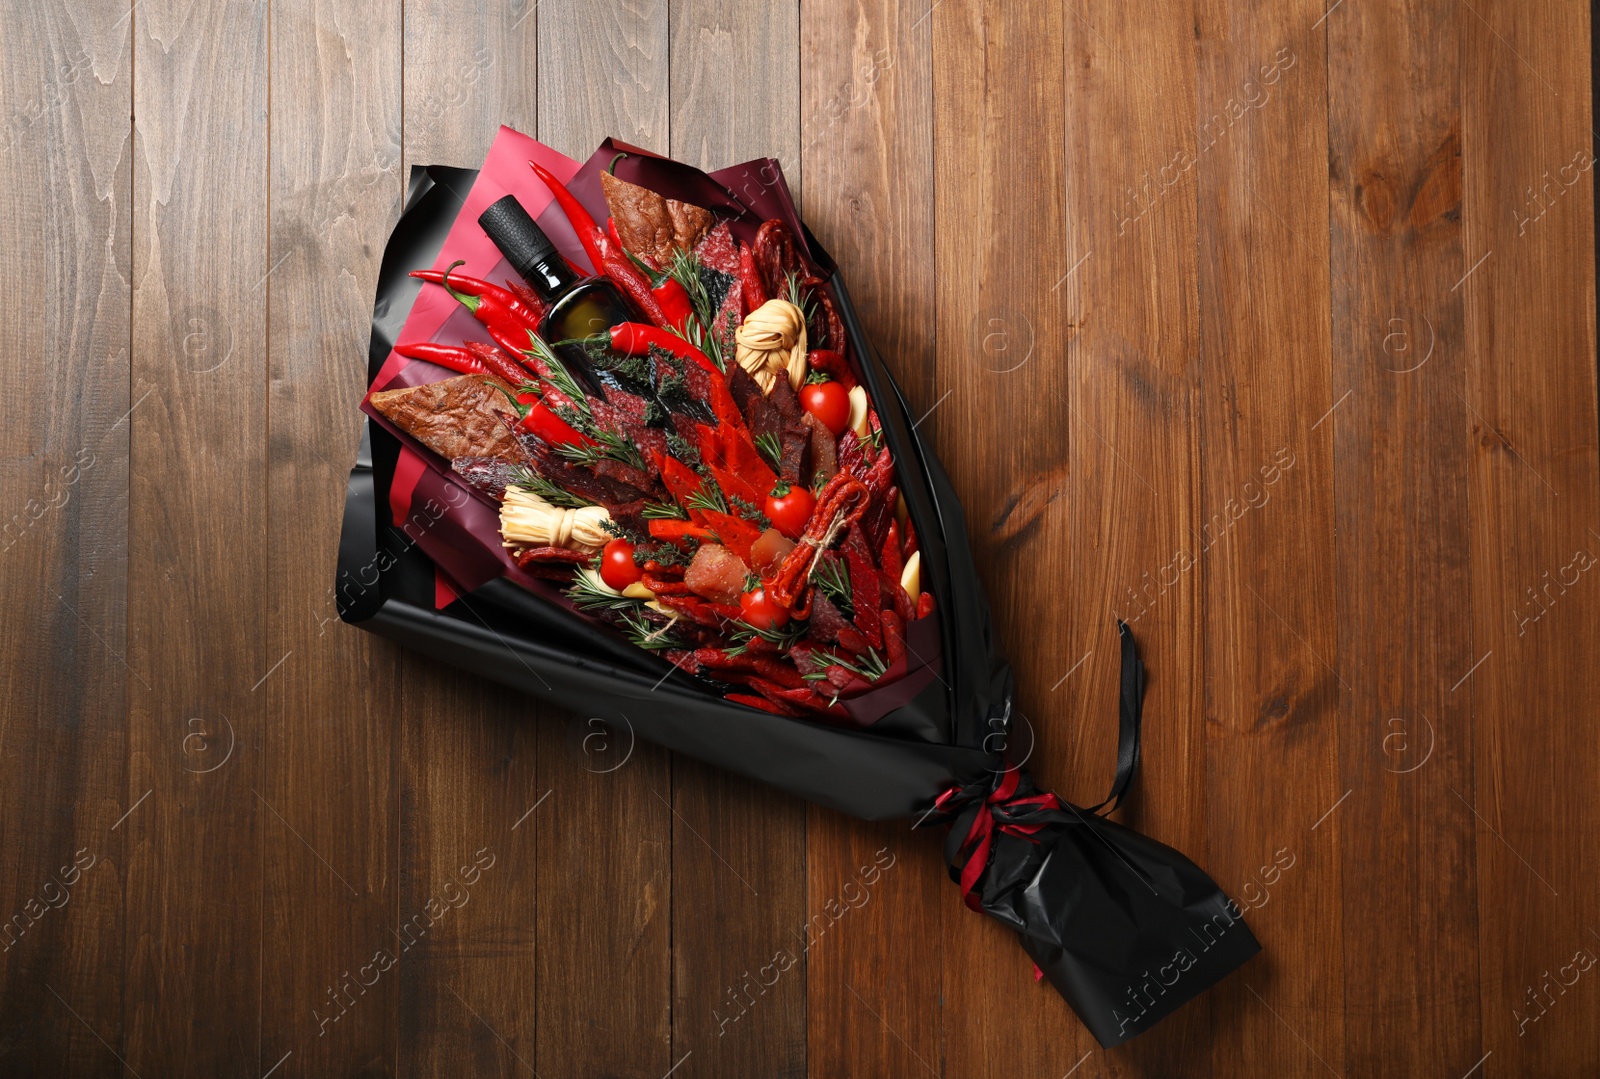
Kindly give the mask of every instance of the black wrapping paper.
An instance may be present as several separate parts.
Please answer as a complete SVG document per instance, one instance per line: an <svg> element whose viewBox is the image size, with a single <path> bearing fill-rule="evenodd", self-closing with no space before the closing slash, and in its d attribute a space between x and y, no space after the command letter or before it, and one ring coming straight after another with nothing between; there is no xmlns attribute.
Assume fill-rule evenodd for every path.
<svg viewBox="0 0 1600 1079"><path fill-rule="evenodd" d="M1017 932L1026 951L1105 1047L1139 1034L1260 950L1237 908L1204 872L1176 851L1093 813L1066 805L1031 813L993 803L1002 783L1036 794L1030 776L987 749L1011 723L1013 683L970 552L960 503L931 448L911 424L904 400L863 332L840 276L831 281L863 378L878 410L923 553L924 582L937 599L944 672L904 705L862 730L773 715L730 702L612 633L503 579L492 581L436 611L434 565L390 515L388 490L400 449L394 435L365 419L357 462L349 480L334 588L344 621L497 682L629 730L637 736L856 817L948 824L952 879L960 879L963 843L980 813L998 822L972 902ZM432 265L475 177L474 171L433 166L413 169L402 215L387 245L377 285L367 377L372 379L387 358L420 286L406 274ZM679 184L714 185L726 195L723 211L740 206L733 193L687 165L646 163L630 178L672 195ZM1132 777L1139 717L1134 709L1131 754L1125 717L1120 788ZM998 824L1032 820L1031 831L1007 831ZM814 258L830 267L826 254L807 236Z"/></svg>

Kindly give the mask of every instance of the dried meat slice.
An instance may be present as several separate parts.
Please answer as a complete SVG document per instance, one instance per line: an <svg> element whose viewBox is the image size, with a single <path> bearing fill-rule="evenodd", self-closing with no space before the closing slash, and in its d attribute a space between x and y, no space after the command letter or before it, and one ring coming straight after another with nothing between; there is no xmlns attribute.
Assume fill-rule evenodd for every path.
<svg viewBox="0 0 1600 1079"><path fill-rule="evenodd" d="M511 386L489 375L464 375L433 383L373 393L369 399L376 410L404 431L447 460L462 458L493 458L520 464L527 458L507 422L518 418L512 405Z"/></svg>
<svg viewBox="0 0 1600 1079"><path fill-rule="evenodd" d="M627 250L647 260L657 269L665 268L675 248L690 250L713 225L712 213L704 208L664 197L653 191L620 179L609 173L601 173L602 189L619 237Z"/></svg>

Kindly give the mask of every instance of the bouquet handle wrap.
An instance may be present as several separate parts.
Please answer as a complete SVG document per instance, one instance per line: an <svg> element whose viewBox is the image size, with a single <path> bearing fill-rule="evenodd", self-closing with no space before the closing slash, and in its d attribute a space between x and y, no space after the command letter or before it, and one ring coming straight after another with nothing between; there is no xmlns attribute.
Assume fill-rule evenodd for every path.
<svg viewBox="0 0 1600 1079"><path fill-rule="evenodd" d="M1099 811L1115 809L1130 788L1138 762L1145 674L1129 626L1119 622L1122 668L1117 771L1109 796L1096 807L1080 808L1040 789L1020 764L968 785L948 788L917 826L949 825L944 857L968 907L998 919L1018 933L1023 948L1104 1047L1112 1047L1142 1032L1255 955L1260 947L1237 906L1205 872L1178 851L1104 818Z"/></svg>

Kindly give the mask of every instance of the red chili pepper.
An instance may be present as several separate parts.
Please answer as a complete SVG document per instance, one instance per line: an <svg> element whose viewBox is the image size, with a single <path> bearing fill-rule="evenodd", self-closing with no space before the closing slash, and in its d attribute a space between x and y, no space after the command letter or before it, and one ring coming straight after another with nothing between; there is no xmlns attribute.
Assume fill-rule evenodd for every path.
<svg viewBox="0 0 1600 1079"><path fill-rule="evenodd" d="M601 265L602 272L632 301L639 311L657 327L667 328L672 325L653 292L648 278L636 268L620 250L611 249L609 243Z"/></svg>
<svg viewBox="0 0 1600 1079"><path fill-rule="evenodd" d="M693 305L686 291L678 281L671 277L665 277L661 282L653 287L651 291L661 310L669 327L683 330L694 313Z"/></svg>
<svg viewBox="0 0 1600 1079"><path fill-rule="evenodd" d="M659 305L669 328L684 329L687 318L694 314L692 303L685 289L676 279L663 272L654 271L637 256L627 251L616 228L614 218L607 218L606 231L608 237L617 250L621 251L649 281L652 294Z"/></svg>
<svg viewBox="0 0 1600 1079"><path fill-rule="evenodd" d="M515 386L530 381L529 372L513 358L517 353L508 354L492 344L484 342L466 342L463 347L481 360L488 372Z"/></svg>
<svg viewBox="0 0 1600 1079"><path fill-rule="evenodd" d="M607 246L607 239L585 207L555 176L542 166L530 160L529 164L537 176L549 189L583 245L595 272L600 272Z"/></svg>
<svg viewBox="0 0 1600 1079"><path fill-rule="evenodd" d="M427 361L463 374L482 374L487 372L483 361L464 347L444 345L432 342L417 342L410 344L396 345L395 351L408 358Z"/></svg>
<svg viewBox="0 0 1600 1079"><path fill-rule="evenodd" d="M686 339L668 330L641 323L625 322L612 327L609 331L611 345L613 349L626 355L646 355L653 346L679 358L693 361L720 377L721 373L707 356Z"/></svg>
<svg viewBox="0 0 1600 1079"><path fill-rule="evenodd" d="M604 274L625 294L653 324L664 327L670 324L652 292L649 279L632 264L620 244L613 244L610 237L599 227L587 210L554 175L535 162L529 161L530 166L550 190L581 241L596 273Z"/></svg>
<svg viewBox="0 0 1600 1079"><path fill-rule="evenodd" d="M551 445L593 445L594 441L573 428L563 420L545 403L541 401L532 405L520 425L523 429L536 435Z"/></svg>
<svg viewBox="0 0 1600 1079"><path fill-rule="evenodd" d="M479 322L491 327L498 325L537 330L541 315L527 307L517 295L509 290L482 280L452 273L456 266L463 265L465 260L458 260L444 271L430 270L413 270L410 276L445 287L460 303L471 311Z"/></svg>

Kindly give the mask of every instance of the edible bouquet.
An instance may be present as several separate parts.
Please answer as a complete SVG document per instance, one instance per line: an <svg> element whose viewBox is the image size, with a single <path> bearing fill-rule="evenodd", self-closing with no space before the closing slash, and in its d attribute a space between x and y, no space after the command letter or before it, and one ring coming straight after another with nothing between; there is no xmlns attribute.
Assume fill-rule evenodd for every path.
<svg viewBox="0 0 1600 1079"><path fill-rule="evenodd" d="M1013 711L1012 681L974 572L958 501L859 324L835 266L800 221L776 161L760 160L709 174L609 139L582 165L505 128L480 170L414 169L405 211L386 252L375 307L363 447L351 477L336 592L344 619L647 738L854 815L947 827L946 858L968 906L1003 920L1104 1045L1133 1037L1259 949L1234 904L1184 856L1102 817L1126 792L1137 764L1144 671L1125 625L1118 771L1108 802L1084 810L1041 790L1004 749Z"/></svg>

